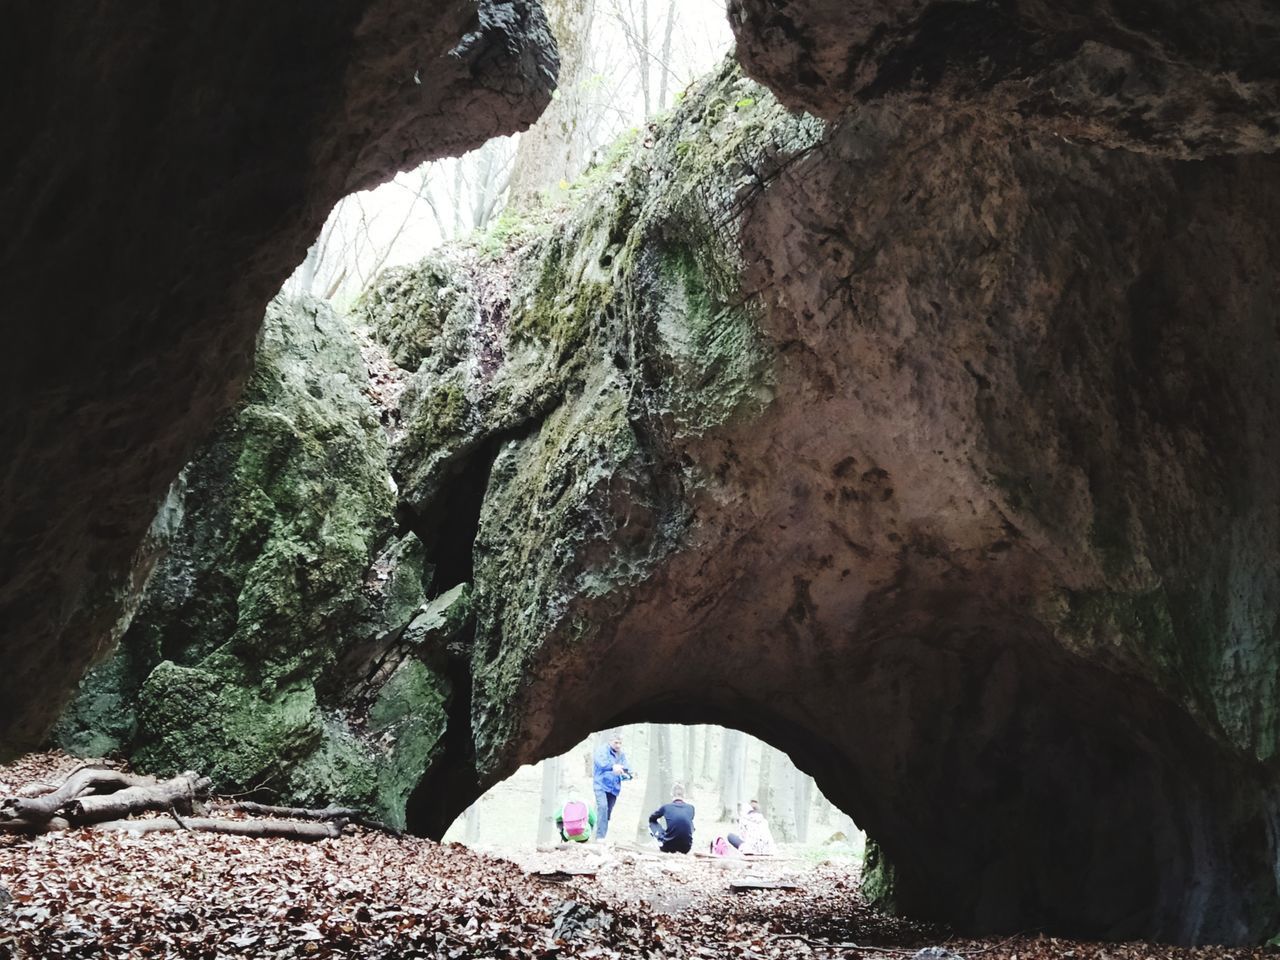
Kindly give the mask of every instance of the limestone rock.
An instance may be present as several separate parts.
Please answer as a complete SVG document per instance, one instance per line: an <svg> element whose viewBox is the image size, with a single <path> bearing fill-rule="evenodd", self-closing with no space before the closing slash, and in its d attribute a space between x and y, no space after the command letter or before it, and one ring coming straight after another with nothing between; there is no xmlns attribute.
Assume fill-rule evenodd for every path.
<svg viewBox="0 0 1280 960"><path fill-rule="evenodd" d="M117 654L91 674L57 730L65 747L85 751L109 747L128 753L139 768L161 773L200 768L220 789L242 791L269 781L271 790L294 799L390 804L382 813L402 821L403 796L423 770L442 731L441 707L447 686L426 667L386 656L407 626L422 619L427 571L420 543L393 537L394 496L388 479L386 437L366 393L366 369L354 338L330 308L318 302L275 300L268 311L253 373L240 406L184 471L180 482L184 510ZM413 770L405 781L398 764Z"/></svg>
<svg viewBox="0 0 1280 960"><path fill-rule="evenodd" d="M1280 10L1264 0L1209 5L1191 0L1107 0L1103 2L1024 0L1004 3L927 0L729 0L730 17L744 67L788 103L833 119L851 106L888 99L927 104L941 112L961 111L1075 140L1181 158L1276 151L1280 141Z"/></svg>
<svg viewBox="0 0 1280 960"><path fill-rule="evenodd" d="M503 266L509 297L475 305L476 317L501 317L482 341L447 334L418 370L392 465L423 540L472 584L476 634L468 660L470 710L450 712L451 747L409 799L409 824L436 834L483 788L526 762L561 751L586 731L633 719L713 720L741 727L782 747L879 841L892 864L899 907L980 931L1042 925L1079 934L1237 941L1263 938L1280 920L1275 880L1271 759L1277 747L1280 476L1270 463L1280 397L1273 311L1280 204L1276 160L1254 158L1187 163L1107 151L1013 130L993 139L987 120L911 104L871 105L831 126L789 113L730 69L689 95L660 134L587 179L580 206L518 231ZM487 283L482 243L469 285Z"/></svg>
<svg viewBox="0 0 1280 960"><path fill-rule="evenodd" d="M534 0L341 0L323 9L294 1L266 5L241 1L198 10L160 4L72 11L57 5L30 5L8 11L6 33L15 52L0 67L7 90L0 116L11 145L0 162L0 218L7 226L0 271L6 290L6 342L0 374L0 461L6 465L0 484L0 647L6 667L0 679L0 754L37 745L85 668L113 643L113 627L136 590L133 557L168 486L236 397L250 367L254 338L267 302L298 263L336 200L432 157L457 153L532 123L549 100L557 66L553 43Z"/></svg>

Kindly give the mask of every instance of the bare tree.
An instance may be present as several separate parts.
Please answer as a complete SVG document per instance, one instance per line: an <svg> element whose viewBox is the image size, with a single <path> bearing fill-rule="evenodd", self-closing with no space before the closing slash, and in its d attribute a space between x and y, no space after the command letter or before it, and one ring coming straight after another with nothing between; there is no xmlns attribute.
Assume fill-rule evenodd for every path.
<svg viewBox="0 0 1280 960"><path fill-rule="evenodd" d="M768 796L760 798L776 839L782 842L794 842L796 838L796 798L795 777L797 772L787 755L772 747L766 747L770 767Z"/></svg>
<svg viewBox="0 0 1280 960"><path fill-rule="evenodd" d="M697 739L698 727L694 725L687 725L684 729L684 752L682 768L682 776L688 786L692 785L697 776L696 767L698 757L697 752Z"/></svg>
<svg viewBox="0 0 1280 960"><path fill-rule="evenodd" d="M586 114L589 104L583 92L590 68L590 47L596 0L544 0L543 7L557 40L560 54L560 73L556 96L536 124L520 137L511 176L508 204L514 209L529 205L541 191L577 175L588 147Z"/></svg>
<svg viewBox="0 0 1280 960"><path fill-rule="evenodd" d="M800 843L807 843L809 839L809 824L812 813L813 802L816 791L813 779L808 775L796 770L795 777L795 811L796 841Z"/></svg>
<svg viewBox="0 0 1280 960"><path fill-rule="evenodd" d="M638 839L642 841L648 838L648 816L670 798L670 792L674 782L672 769L671 726L666 724L650 724L648 730L649 748L644 797L636 833Z"/></svg>
<svg viewBox="0 0 1280 960"><path fill-rule="evenodd" d="M542 785L537 825L537 844L542 845L552 843L557 837L555 818L559 812L560 783L561 775L561 758L559 756L542 761Z"/></svg>
<svg viewBox="0 0 1280 960"><path fill-rule="evenodd" d="M737 730L725 729L723 733L720 772L720 815L718 819L732 821L737 820L745 795L746 751L748 741L745 734Z"/></svg>
<svg viewBox="0 0 1280 960"><path fill-rule="evenodd" d="M714 768L713 757L713 748L715 744L723 735L723 728L708 727L704 732L703 745L700 769L700 779L705 782L711 780Z"/></svg>

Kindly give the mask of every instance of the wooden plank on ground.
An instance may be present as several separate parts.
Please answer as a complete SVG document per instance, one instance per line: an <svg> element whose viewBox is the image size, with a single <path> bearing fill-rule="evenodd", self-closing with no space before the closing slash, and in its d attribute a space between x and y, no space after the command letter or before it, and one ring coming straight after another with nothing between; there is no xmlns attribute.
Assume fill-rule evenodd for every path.
<svg viewBox="0 0 1280 960"><path fill-rule="evenodd" d="M729 890L734 893L756 890L800 890L799 884L784 880L744 877L729 882Z"/></svg>

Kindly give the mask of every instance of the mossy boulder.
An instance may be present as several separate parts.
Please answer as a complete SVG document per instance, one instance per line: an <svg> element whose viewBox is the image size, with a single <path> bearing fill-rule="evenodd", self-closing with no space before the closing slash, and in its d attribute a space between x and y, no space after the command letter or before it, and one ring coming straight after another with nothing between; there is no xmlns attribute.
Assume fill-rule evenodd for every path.
<svg viewBox="0 0 1280 960"><path fill-rule="evenodd" d="M59 741L80 752L125 752L143 771L201 770L221 789L263 788L292 800L331 800L375 805L406 791L383 787L385 768L396 768L398 744L423 757L441 730L439 682L422 702L425 720L404 738L387 738L388 719L365 730L361 711L380 702L377 688L351 694L359 677L419 612L424 601L425 555L418 541L393 536L394 492L388 472L386 435L367 395L368 378L356 340L340 318L320 302L276 300L267 311L253 375L240 405L184 471L172 494L182 510L117 654L90 674L58 730ZM394 697L404 715L412 713L401 692ZM395 821L403 812L393 806L379 812Z"/></svg>

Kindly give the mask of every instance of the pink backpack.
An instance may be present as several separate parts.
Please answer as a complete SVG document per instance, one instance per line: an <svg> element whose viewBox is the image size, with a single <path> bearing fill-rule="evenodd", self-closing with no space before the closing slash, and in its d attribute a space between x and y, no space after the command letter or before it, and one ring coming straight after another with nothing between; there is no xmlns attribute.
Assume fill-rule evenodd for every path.
<svg viewBox="0 0 1280 960"><path fill-rule="evenodd" d="M563 834L568 837L577 837L586 834L588 818L588 809L584 802L578 801L570 801L565 804L562 813Z"/></svg>
<svg viewBox="0 0 1280 960"><path fill-rule="evenodd" d="M730 846L724 836L717 836L712 844L712 853L716 856L727 856L729 852Z"/></svg>

